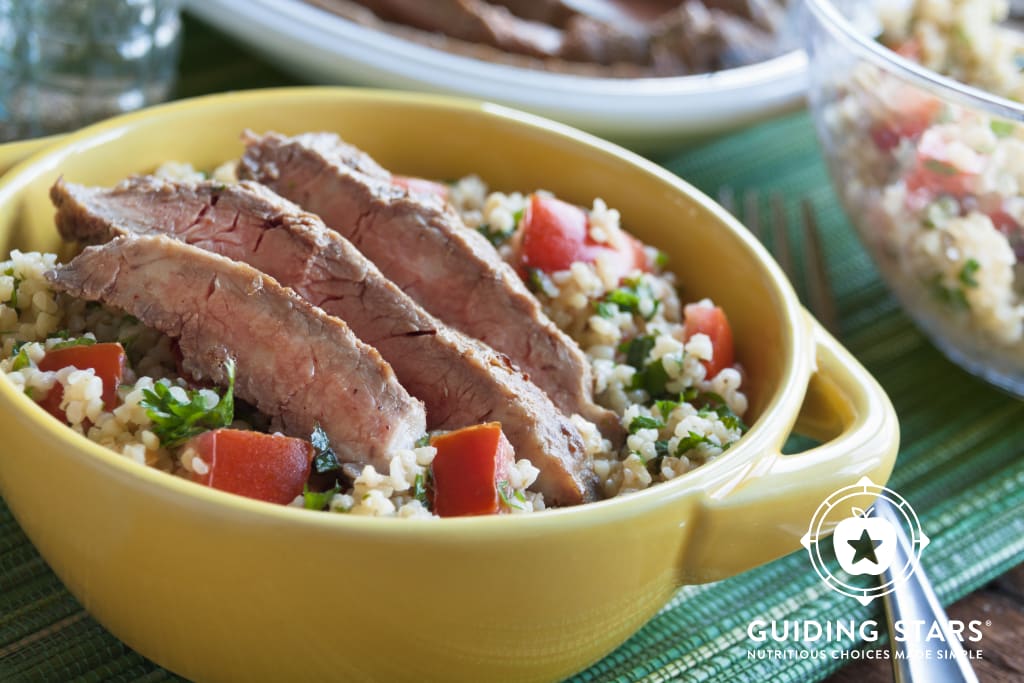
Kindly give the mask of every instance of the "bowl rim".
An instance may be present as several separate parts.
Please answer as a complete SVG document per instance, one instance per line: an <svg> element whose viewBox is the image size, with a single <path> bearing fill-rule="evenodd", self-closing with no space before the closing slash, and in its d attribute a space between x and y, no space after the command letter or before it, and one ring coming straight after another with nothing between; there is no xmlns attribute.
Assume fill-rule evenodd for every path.
<svg viewBox="0 0 1024 683"><path fill-rule="evenodd" d="M586 147L658 179L711 214L721 228L728 231L768 275L783 323L781 379L743 440L724 455L677 478L635 492L582 505L548 509L538 513L419 520L382 518L345 514L327 514L287 505L275 505L199 485L149 466L142 466L60 424L3 376L0 380L0 402L9 404L21 428L37 430L62 450L90 458L89 466L105 469L114 478L131 478L137 485L149 488L152 494L180 496L180 500L206 505L223 516L232 513L267 522L316 525L328 529L390 535L395 538L421 536L426 522L441 539L468 533L492 535L502 528L508 534L622 521L695 495L715 499L733 489L767 454L777 454L799 411L813 367L813 342L795 292L778 265L761 244L730 213L680 177L626 149L569 126L500 105L452 96L333 86L302 86L221 93L175 101L109 119L79 130L17 164L0 179L0 210L19 198L26 185L45 172L56 170L65 157L103 146L148 123L165 122L242 105L251 109L286 98L313 106L344 103L365 106L375 103L396 104L500 120L504 125L526 129L550 141Z"/></svg>
<svg viewBox="0 0 1024 683"><path fill-rule="evenodd" d="M984 90L950 78L899 55L859 29L839 10L831 0L806 0L807 13L815 19L830 35L859 56L947 100L953 100L964 106L984 109L1000 117L1013 120L1024 120L1024 105ZM811 32L805 30L805 43L812 43Z"/></svg>

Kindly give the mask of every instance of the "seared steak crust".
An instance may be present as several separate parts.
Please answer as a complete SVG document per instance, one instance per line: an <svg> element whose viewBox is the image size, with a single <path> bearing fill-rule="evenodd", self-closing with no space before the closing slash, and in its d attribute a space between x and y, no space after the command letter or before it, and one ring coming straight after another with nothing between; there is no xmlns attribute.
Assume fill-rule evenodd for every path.
<svg viewBox="0 0 1024 683"><path fill-rule="evenodd" d="M441 323L390 282L349 242L319 220L255 182L226 187L212 182L179 183L148 177L131 178L113 189L84 187L59 181L50 192L58 209L57 223L64 238L87 242L105 241L118 234L167 234L185 242L249 264L295 290L302 298L347 322L360 339L378 349L409 393L426 403L428 428L452 429L490 421L500 421L519 458L527 458L542 471L536 486L551 504L566 505L593 500L596 484L592 470L586 466L582 441L575 427L558 411L547 396L512 365L505 356Z"/></svg>
<svg viewBox="0 0 1024 683"><path fill-rule="evenodd" d="M70 262L47 273L47 278L56 289L80 298L99 301L132 314L146 324L178 340L183 356L183 369L198 379L209 379L222 385L227 382L225 361L230 358L236 363L236 393L279 423L283 433L308 439L317 422L322 426L341 460L386 468L391 451L412 447L426 427L423 405L410 397L377 351L358 340L345 323L321 311L255 268L163 236L122 236L100 246L89 247Z"/></svg>
<svg viewBox="0 0 1024 683"><path fill-rule="evenodd" d="M591 369L579 347L547 318L536 300L510 266L502 260L493 246L475 231L466 228L456 213L439 199L410 194L391 184L388 171L367 162L365 154L329 133L312 133L289 138L273 133L262 136L246 134L247 149L239 165L239 176L257 180L322 218L327 225L344 235L401 289L440 319L509 356L565 413L577 413L597 424L603 433L617 443L623 436L617 415L593 403Z"/></svg>

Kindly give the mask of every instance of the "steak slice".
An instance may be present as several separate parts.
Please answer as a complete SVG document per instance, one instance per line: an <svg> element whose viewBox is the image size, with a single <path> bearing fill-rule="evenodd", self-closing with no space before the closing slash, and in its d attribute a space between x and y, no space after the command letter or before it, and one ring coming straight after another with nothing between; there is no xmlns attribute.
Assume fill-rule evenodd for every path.
<svg viewBox="0 0 1024 683"><path fill-rule="evenodd" d="M412 194L391 185L388 172L366 161L365 154L329 133L306 134L291 138L274 133L258 136L246 133L247 149L239 164L239 176L258 180L319 217L347 238L402 290L440 319L509 356L565 413L577 413L594 423L617 444L624 435L617 415L593 403L591 367L578 346L549 320L534 297L513 270L482 235L465 227L455 211L435 198Z"/></svg>
<svg viewBox="0 0 1024 683"><path fill-rule="evenodd" d="M180 183L139 176L110 189L85 187L60 181L51 190L61 234L67 239L89 242L104 241L121 234L164 234L248 264L272 277L324 311L345 320L359 338L377 348L407 390L426 404L429 429L453 429L498 420L519 458L527 458L541 470L536 486L551 504L570 505L594 499L596 484L592 469L586 465L581 436L540 389L514 368L505 356L438 321L392 283L346 239L324 225L322 221L255 182L226 186L210 182Z"/></svg>
<svg viewBox="0 0 1024 683"><path fill-rule="evenodd" d="M182 351L184 370L199 379L207 378L222 385L227 383L225 361L230 358L236 363L236 394L275 420L286 434L307 438L319 422L340 459L387 469L390 452L412 447L425 430L424 406L409 396L376 350L359 341L344 322L330 316L250 266L162 236L122 236L100 246L89 247L70 262L46 273L48 281L58 290L80 298L99 301L134 315L142 322L176 339Z"/></svg>

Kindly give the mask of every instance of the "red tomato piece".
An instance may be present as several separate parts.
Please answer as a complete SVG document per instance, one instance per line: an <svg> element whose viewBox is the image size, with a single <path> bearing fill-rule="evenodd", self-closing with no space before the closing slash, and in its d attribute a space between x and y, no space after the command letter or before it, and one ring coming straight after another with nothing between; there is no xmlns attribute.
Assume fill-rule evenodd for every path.
<svg viewBox="0 0 1024 683"><path fill-rule="evenodd" d="M699 333L707 335L711 341L713 352L711 360L702 362L706 370L706 375L708 379L715 377L722 369L733 366L734 360L734 348L732 332L725 312L719 307L710 307L698 304L689 304L684 307L684 341Z"/></svg>
<svg viewBox="0 0 1024 683"><path fill-rule="evenodd" d="M396 175L392 175L392 184L404 188L411 194L435 196L446 202L449 196L449 189L447 185L426 179L415 177Z"/></svg>
<svg viewBox="0 0 1024 683"><path fill-rule="evenodd" d="M54 372L69 366L82 370L91 368L103 383L102 397L105 409L112 410L118 403L117 391L124 374L126 363L126 354L120 343L96 343L98 344L74 346L48 351L38 364L38 369L42 371ZM49 412L62 421L66 420L66 416L59 406L65 389L57 382L39 403Z"/></svg>
<svg viewBox="0 0 1024 683"><path fill-rule="evenodd" d="M875 121L870 130L870 134L876 146L883 151L889 151L896 147L903 138L914 139L921 135L936 120L943 106L940 100L932 96L915 90L907 89L901 96L898 109L886 110L886 119Z"/></svg>
<svg viewBox="0 0 1024 683"><path fill-rule="evenodd" d="M508 481L508 472L514 462L514 450L502 432L500 423L494 422L460 429L431 439L431 444L438 450L431 466L433 478L433 511L441 517L495 514L501 511L501 499L498 489L499 483Z"/></svg>
<svg viewBox="0 0 1024 683"><path fill-rule="evenodd" d="M928 130L921 138L918 144L916 161L906 180L908 193L922 201L927 202L944 193L958 198L972 194L975 180L984 169L985 161L981 155L976 153L959 154L955 161L950 152L948 144L937 131Z"/></svg>
<svg viewBox="0 0 1024 683"><path fill-rule="evenodd" d="M566 270L575 262L594 263L602 254L620 279L637 269L648 270L647 258L641 243L626 232L619 230L608 236L608 241L604 243L595 242L590 235L588 214L582 208L549 196L533 194L524 214L520 245L519 264L522 271L535 268L547 273Z"/></svg>
<svg viewBox="0 0 1024 683"><path fill-rule="evenodd" d="M192 473L192 480L213 488L264 501L281 504L288 504L301 494L310 475L314 449L309 441L280 435L224 428L206 432L191 439L184 447L191 448L206 465L208 471L202 474Z"/></svg>

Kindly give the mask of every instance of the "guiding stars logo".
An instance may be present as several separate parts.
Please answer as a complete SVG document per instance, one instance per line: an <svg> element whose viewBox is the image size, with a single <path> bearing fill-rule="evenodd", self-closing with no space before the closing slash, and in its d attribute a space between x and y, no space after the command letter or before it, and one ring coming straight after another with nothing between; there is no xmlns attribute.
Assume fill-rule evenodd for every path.
<svg viewBox="0 0 1024 683"><path fill-rule="evenodd" d="M854 598L864 604L889 593L898 585L911 577L916 564L914 557L901 558L902 564L894 566L897 555L897 528L886 519L872 515L874 501L878 498L885 498L901 516L917 560L929 540L922 530L916 513L906 500L892 489L877 485L865 476L855 484L836 491L823 501L812 518L807 532L801 540L818 575L831 589ZM879 576L884 575L885 580L868 587L856 585L851 578L864 575ZM828 566L832 555L842 571L836 573ZM822 542L832 531L832 548Z"/></svg>

